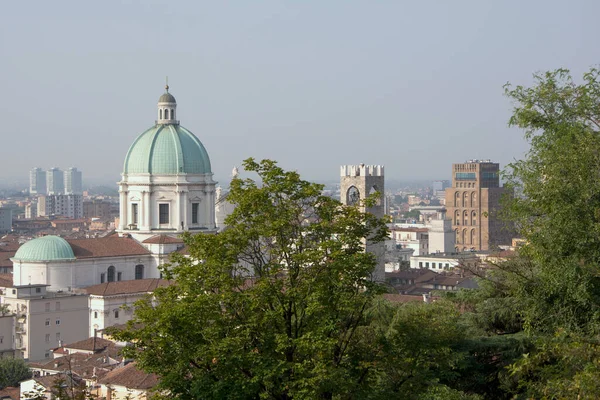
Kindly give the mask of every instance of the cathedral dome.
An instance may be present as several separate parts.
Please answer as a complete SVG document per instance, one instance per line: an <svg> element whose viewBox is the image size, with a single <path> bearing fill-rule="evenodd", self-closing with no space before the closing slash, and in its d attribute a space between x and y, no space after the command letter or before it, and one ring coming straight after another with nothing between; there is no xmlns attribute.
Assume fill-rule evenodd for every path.
<svg viewBox="0 0 600 400"><path fill-rule="evenodd" d="M125 158L123 174L207 174L211 173L210 159L206 150L197 137L188 130L177 124L157 124L140 135L131 146Z"/></svg>
<svg viewBox="0 0 600 400"><path fill-rule="evenodd" d="M175 99L169 92L168 84L158 102L156 125L142 133L131 146L125 158L123 174L164 174L168 175L183 174L211 174L210 160L205 148L195 135L180 125L176 119L177 105Z"/></svg>
<svg viewBox="0 0 600 400"><path fill-rule="evenodd" d="M51 235L34 239L22 245L17 251L13 259L21 261L43 261L66 260L74 260L75 258L72 248L66 240L60 237Z"/></svg>

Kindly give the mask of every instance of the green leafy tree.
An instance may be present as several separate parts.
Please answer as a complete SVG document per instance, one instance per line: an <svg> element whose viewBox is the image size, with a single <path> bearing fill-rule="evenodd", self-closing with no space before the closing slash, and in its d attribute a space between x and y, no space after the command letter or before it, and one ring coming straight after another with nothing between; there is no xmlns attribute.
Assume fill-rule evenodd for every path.
<svg viewBox="0 0 600 400"><path fill-rule="evenodd" d="M463 339L463 332L458 323L459 311L449 303L421 304L410 303L392 308L393 313L387 312L377 319L385 331L380 335L372 335L379 338L380 346L383 346L381 361L382 369L382 379L377 390L384 394L383 398L416 398L419 393L425 393L440 382L451 382L457 377L458 365L465 354L454 351L454 347Z"/></svg>
<svg viewBox="0 0 600 400"><path fill-rule="evenodd" d="M471 328L489 335L504 335L492 338L491 354L496 353L495 359L510 360L509 369L497 370L495 380L504 391L504 396L531 398L600 398L600 388L593 377L598 375L600 324L600 95L599 69L592 69L584 75L581 83L576 83L566 69L536 75L532 87L505 85L506 95L514 101L514 112L509 124L523 129L531 147L525 158L508 165L505 177L508 186L513 187L515 195L504 208L505 216L513 222L526 243L519 251L519 256L499 264L486 276L481 289L468 295L456 294L454 300L464 309L464 320ZM472 366L466 368L476 376L492 376L486 372L481 375ZM486 343L482 338L473 341L474 349ZM490 354L484 347L478 354Z"/></svg>
<svg viewBox="0 0 600 400"><path fill-rule="evenodd" d="M31 378L31 373L28 367L25 362L21 359L5 358L0 358L0 388L11 386L18 386L21 381Z"/></svg>
<svg viewBox="0 0 600 400"><path fill-rule="evenodd" d="M269 159L259 162L249 159L244 162L245 171L257 174L261 184L251 179L234 178L227 198L236 208L226 220L227 229L216 235L184 235L190 256L173 255L173 265L164 268L164 277L176 280L174 285L156 290L154 297L138 305L128 330L116 333L116 337L134 343L129 352L145 370L156 373L161 377L161 388L168 390L171 399L222 398L317 399L358 397L369 391L378 371L374 362L378 352L366 346L360 333L370 325L368 309L381 288L369 279L375 265L374 255L364 252L364 240L381 241L388 235L385 221L363 212L357 207L342 206L339 201L321 195L322 186L302 180L296 172L286 172Z"/></svg>
<svg viewBox="0 0 600 400"><path fill-rule="evenodd" d="M509 124L523 129L531 147L525 158L509 165L506 178L517 194L507 209L507 217L513 220L527 243L520 251L521 259L507 265L514 281L509 286L513 295L522 300L522 313L527 330L551 332L559 326L569 330L596 331L600 320L600 285L598 270L600 259L600 94L599 69L592 69L583 75L583 83L577 84L566 69L535 75L535 84L531 87L506 85L506 95L514 101L515 109Z"/></svg>

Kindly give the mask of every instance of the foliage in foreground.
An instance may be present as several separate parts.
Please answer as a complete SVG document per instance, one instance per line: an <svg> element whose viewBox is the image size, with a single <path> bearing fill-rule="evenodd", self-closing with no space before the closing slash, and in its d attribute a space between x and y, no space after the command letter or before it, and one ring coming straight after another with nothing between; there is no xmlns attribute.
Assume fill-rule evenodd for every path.
<svg viewBox="0 0 600 400"><path fill-rule="evenodd" d="M21 359L5 358L0 358L0 389L11 386L18 386L21 381L31 378L31 373L28 367L25 362Z"/></svg>
<svg viewBox="0 0 600 400"><path fill-rule="evenodd" d="M250 179L233 179L228 199L236 208L226 221L228 229L216 235L185 236L191 257L174 257L175 264L164 269L165 278L176 278L176 285L156 291L156 304L148 302L137 307L135 322L144 325L141 330L122 333L119 337L132 341L141 352L133 352L141 366L162 376L162 384L181 398L252 398L260 395L266 398L319 398L365 390L371 378L375 353L358 340L358 332L369 324L366 312L381 288L369 280L376 261L372 255L363 251L363 240L382 240L387 234L385 222L362 212L356 207L343 207L337 200L321 195L322 186L301 180L297 173L284 171L270 160L258 163L249 158L244 164L246 171L258 173L262 186Z"/></svg>

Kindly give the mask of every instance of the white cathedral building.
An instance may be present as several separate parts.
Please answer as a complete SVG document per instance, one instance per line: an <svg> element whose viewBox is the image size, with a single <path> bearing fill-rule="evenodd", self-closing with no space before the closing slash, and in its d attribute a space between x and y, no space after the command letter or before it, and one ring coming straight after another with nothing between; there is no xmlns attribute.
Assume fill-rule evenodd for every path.
<svg viewBox="0 0 600 400"><path fill-rule="evenodd" d="M198 138L180 124L177 119L177 102L166 86L166 92L159 98L156 123L136 138L126 154L121 179L119 183L120 203L120 216L117 234L107 238L72 240L66 240L57 236L47 236L34 239L21 246L13 258L13 286L32 285L49 285L47 290L68 292L80 288L107 282L160 277L159 266L168 261L169 254L184 247L179 235L184 232L216 232L215 215L216 189L208 153Z"/></svg>

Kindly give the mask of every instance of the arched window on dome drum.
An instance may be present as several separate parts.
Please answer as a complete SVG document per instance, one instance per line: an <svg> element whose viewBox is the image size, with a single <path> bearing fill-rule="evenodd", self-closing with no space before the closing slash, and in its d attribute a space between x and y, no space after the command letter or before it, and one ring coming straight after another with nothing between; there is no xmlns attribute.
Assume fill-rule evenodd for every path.
<svg viewBox="0 0 600 400"><path fill-rule="evenodd" d="M159 119L163 119L162 115L163 115L162 109L160 109L159 112Z"/></svg>
<svg viewBox="0 0 600 400"><path fill-rule="evenodd" d="M167 109L163 110L165 111L165 119L169 119L169 110Z"/></svg>
<svg viewBox="0 0 600 400"><path fill-rule="evenodd" d="M174 109L171 109L171 119L175 119L175 114Z"/></svg>
<svg viewBox="0 0 600 400"><path fill-rule="evenodd" d="M135 280L144 279L144 265L143 265L140 264L135 266Z"/></svg>
<svg viewBox="0 0 600 400"><path fill-rule="evenodd" d="M110 282L114 282L115 280L115 268L114 266L110 266L107 271L107 281Z"/></svg>

